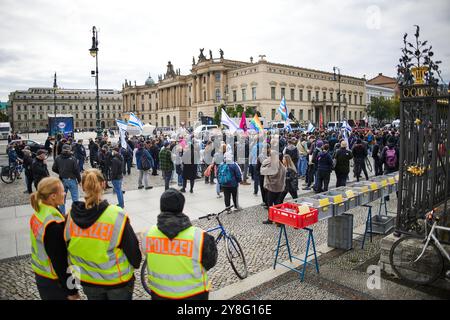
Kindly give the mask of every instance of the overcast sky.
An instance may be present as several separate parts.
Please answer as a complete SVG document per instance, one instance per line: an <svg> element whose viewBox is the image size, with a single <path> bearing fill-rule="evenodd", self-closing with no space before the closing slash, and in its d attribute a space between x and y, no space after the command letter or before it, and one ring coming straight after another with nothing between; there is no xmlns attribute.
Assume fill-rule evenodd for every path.
<svg viewBox="0 0 450 320"><path fill-rule="evenodd" d="M53 73L57 71L59 88L95 89L95 84L89 73L95 66L95 60L89 54L93 24L99 29L99 82L101 88L120 89L125 78L142 85L150 73L156 81L157 75L164 73L169 60L186 75L190 72L192 56L198 57L200 48L205 48L204 54L208 56L211 48L214 57L219 57L218 49L222 48L225 58L248 61L251 55L257 60L259 54L265 54L267 61L322 70L331 72L334 65L339 66L343 74L371 78L380 73L396 77L395 67L401 54L402 37L405 32L413 36L415 23L421 25L421 37L430 41L434 48L436 60L441 60L444 80L450 80L450 0L389 1L341 0L270 0L203 0L191 1L171 0L151 1L35 0L0 0L0 101L5 101L11 91L33 87L52 87Z"/></svg>

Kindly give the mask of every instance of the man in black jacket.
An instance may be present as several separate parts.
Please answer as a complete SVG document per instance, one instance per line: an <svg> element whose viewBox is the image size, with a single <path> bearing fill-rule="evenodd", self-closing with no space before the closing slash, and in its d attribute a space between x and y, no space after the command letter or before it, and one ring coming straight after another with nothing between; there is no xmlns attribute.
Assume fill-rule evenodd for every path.
<svg viewBox="0 0 450 320"><path fill-rule="evenodd" d="M36 152L36 157L33 162L32 165L31 169L34 183L36 190L39 183L43 178L51 176L50 175L47 166L46 159L47 151L42 149L41 149Z"/></svg>
<svg viewBox="0 0 450 320"><path fill-rule="evenodd" d="M351 151L347 150L347 141L342 141L339 148L336 152L334 156L335 164L335 168L334 168L336 176L336 187L346 186L346 182L348 178L348 175L350 171L350 160L354 157Z"/></svg>
<svg viewBox="0 0 450 320"><path fill-rule="evenodd" d="M111 180L113 187L113 192L117 194L118 202L118 206L124 209L124 201L122 189L122 184L123 176L122 171L124 160L120 152L120 146L115 146L112 152L111 165Z"/></svg>
<svg viewBox="0 0 450 320"><path fill-rule="evenodd" d="M188 216L183 213L185 199L182 193L172 188L170 188L162 194L160 201L160 206L161 212L157 218L157 226L158 230L171 240L177 237L178 234L184 230L191 227L192 224ZM203 231L203 246L200 252L202 253L201 260L202 267L207 271L216 265L218 254L216 243L213 236ZM206 291L185 299L189 300L207 300L210 292ZM152 292L152 300L166 300L168 299L157 295L156 293ZM143 247L143 252L148 252L144 241L142 241Z"/></svg>
<svg viewBox="0 0 450 320"><path fill-rule="evenodd" d="M54 163L52 167L52 171L58 174L64 186L65 192L70 191L73 203L74 202L79 200L78 186L81 182L81 176L79 172L78 164L77 160L72 155L71 149L70 145L66 144L62 146L62 153L56 158ZM65 215L65 206L66 205L62 206L60 211Z"/></svg>
<svg viewBox="0 0 450 320"><path fill-rule="evenodd" d="M88 144L89 152L89 156L90 164L92 168L96 168L96 164L98 161L98 156L99 146L97 142L98 142L96 139L95 143L92 138L90 139L89 140L89 146Z"/></svg>

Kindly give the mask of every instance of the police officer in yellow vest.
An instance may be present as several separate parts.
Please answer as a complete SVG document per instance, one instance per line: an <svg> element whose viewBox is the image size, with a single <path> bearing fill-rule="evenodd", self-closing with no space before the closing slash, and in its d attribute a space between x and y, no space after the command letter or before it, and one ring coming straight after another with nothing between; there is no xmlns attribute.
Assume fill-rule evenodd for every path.
<svg viewBox="0 0 450 320"><path fill-rule="evenodd" d="M31 258L32 268L35 273L36 283L41 299L46 300L74 300L79 299L78 291L73 284L73 281L68 281L71 273L68 273L67 252L66 246L64 240L64 230L65 218L56 208L64 203L65 194L63 185L59 179L54 177L48 177L41 180L37 187L37 191L31 195L30 199L31 205L35 211L31 217L30 222L30 236L32 248L32 253Z"/></svg>
<svg viewBox="0 0 450 320"><path fill-rule="evenodd" d="M177 299L208 300L210 285L206 271L210 269L217 263L217 249L214 237L205 232L199 228L192 226L189 217L182 212L184 207L185 199L182 193L174 189L168 189L162 195L160 201L161 212L157 218L157 225L151 227L142 242L143 250L147 258L148 284L151 290L152 300Z"/></svg>
<svg viewBox="0 0 450 320"><path fill-rule="evenodd" d="M67 218L65 230L65 238L67 245L69 263L74 267L74 271L79 277L84 292L89 300L131 300L134 287L134 268L139 268L142 258L138 240L123 209L114 205L109 205L107 201L102 199L103 192L106 186L106 182L101 172L96 169L89 169L82 174L82 188L85 194L85 202L78 201L73 203Z"/></svg>

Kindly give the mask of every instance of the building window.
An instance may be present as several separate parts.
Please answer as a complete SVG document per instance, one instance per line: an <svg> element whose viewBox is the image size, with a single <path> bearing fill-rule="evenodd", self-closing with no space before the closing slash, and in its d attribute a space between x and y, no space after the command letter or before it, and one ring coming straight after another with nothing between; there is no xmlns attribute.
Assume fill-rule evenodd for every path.
<svg viewBox="0 0 450 320"><path fill-rule="evenodd" d="M216 89L215 93L216 97L216 101L219 102L221 99L221 94L220 89Z"/></svg>
<svg viewBox="0 0 450 320"><path fill-rule="evenodd" d="M242 89L242 101L246 101L246 89Z"/></svg>
<svg viewBox="0 0 450 320"><path fill-rule="evenodd" d="M256 100L256 87L252 87L252 100Z"/></svg>
<svg viewBox="0 0 450 320"><path fill-rule="evenodd" d="M312 121L312 111L310 110L308 110L308 120Z"/></svg>
<svg viewBox="0 0 450 320"><path fill-rule="evenodd" d="M152 105L153 104L149 103L149 111L152 111Z"/></svg>
<svg viewBox="0 0 450 320"><path fill-rule="evenodd" d="M308 89L307 94L308 101L311 101L311 90L309 90Z"/></svg>
<svg viewBox="0 0 450 320"><path fill-rule="evenodd" d="M348 104L352 104L351 101L352 101L351 98L351 94L349 94L348 97L349 97Z"/></svg>
<svg viewBox="0 0 450 320"><path fill-rule="evenodd" d="M299 116L299 120L303 120L303 110L302 109L298 112L300 113Z"/></svg>
<svg viewBox="0 0 450 320"><path fill-rule="evenodd" d="M91 120L93 118L93 114L91 112L90 116Z"/></svg>
<svg viewBox="0 0 450 320"><path fill-rule="evenodd" d="M189 106L191 106L191 97L189 97Z"/></svg>
<svg viewBox="0 0 450 320"><path fill-rule="evenodd" d="M360 120L364 119L363 118L363 113L361 110L360 115Z"/></svg>
<svg viewBox="0 0 450 320"><path fill-rule="evenodd" d="M156 103L155 108L156 106L156 112L158 109L158 103Z"/></svg>
<svg viewBox="0 0 450 320"><path fill-rule="evenodd" d="M275 90L277 89L275 87L271 87L271 99L274 100L276 99Z"/></svg>
<svg viewBox="0 0 450 320"><path fill-rule="evenodd" d="M144 100L144 95L141 95L141 99Z"/></svg>
<svg viewBox="0 0 450 320"><path fill-rule="evenodd" d="M319 91L315 91L315 101L319 101Z"/></svg>
<svg viewBox="0 0 450 320"><path fill-rule="evenodd" d="M221 73L219 72L215 72L215 81L218 82L220 81L221 77Z"/></svg>
<svg viewBox="0 0 450 320"><path fill-rule="evenodd" d="M233 90L233 102L236 102L237 100L237 91L235 90Z"/></svg>
<svg viewBox="0 0 450 320"><path fill-rule="evenodd" d="M24 120L28 120L27 117L26 113L24 116Z"/></svg>
<svg viewBox="0 0 450 320"><path fill-rule="evenodd" d="M271 119L274 120L275 118L275 109L272 109L271 112Z"/></svg>
<svg viewBox="0 0 450 320"><path fill-rule="evenodd" d="M39 110L42 111L42 106L39 106Z"/></svg>
<svg viewBox="0 0 450 320"><path fill-rule="evenodd" d="M206 78L207 77L203 76L203 83L206 84Z"/></svg>
<svg viewBox="0 0 450 320"><path fill-rule="evenodd" d="M19 111L21 111L21 106L19 104L17 107L18 112Z"/></svg>
<svg viewBox="0 0 450 320"><path fill-rule="evenodd" d="M21 115L19 113L17 116L18 121L19 120L21 120Z"/></svg>
<svg viewBox="0 0 450 320"><path fill-rule="evenodd" d="M299 90L299 100L302 101L303 101L303 90Z"/></svg>
<svg viewBox="0 0 450 320"><path fill-rule="evenodd" d="M142 111L144 111L144 104L141 105Z"/></svg>
<svg viewBox="0 0 450 320"><path fill-rule="evenodd" d="M285 98L285 88L281 88L281 100L284 96Z"/></svg>
<svg viewBox="0 0 450 320"><path fill-rule="evenodd" d="M323 101L326 101L326 93L324 90L323 95Z"/></svg>
<svg viewBox="0 0 450 320"><path fill-rule="evenodd" d="M362 95L360 95L360 105L364 104L362 102Z"/></svg>
<svg viewBox="0 0 450 320"><path fill-rule="evenodd" d="M334 93L330 92L330 100L333 101L334 99L333 94Z"/></svg>
<svg viewBox="0 0 450 320"><path fill-rule="evenodd" d="M41 114L39 116L41 121L43 119L43 115Z"/></svg>
<svg viewBox="0 0 450 320"><path fill-rule="evenodd" d="M354 95L354 104L357 104L357 95Z"/></svg>
<svg viewBox="0 0 450 320"><path fill-rule="evenodd" d="M206 91L204 91L203 94L203 101L206 101Z"/></svg>

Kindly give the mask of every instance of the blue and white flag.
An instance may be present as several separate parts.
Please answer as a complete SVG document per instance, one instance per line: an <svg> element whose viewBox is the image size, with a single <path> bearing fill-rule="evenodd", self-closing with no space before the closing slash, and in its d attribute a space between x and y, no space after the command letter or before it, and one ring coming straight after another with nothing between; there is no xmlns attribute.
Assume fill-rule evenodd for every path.
<svg viewBox="0 0 450 320"><path fill-rule="evenodd" d="M131 112L129 118L128 123L129 125L137 127L141 130L143 129L143 124L139 118L137 117L132 113Z"/></svg>
<svg viewBox="0 0 450 320"><path fill-rule="evenodd" d="M127 144L125 138L127 130L127 123L121 120L116 120L116 123L119 129L120 140L121 142L121 147L127 149Z"/></svg>
<svg viewBox="0 0 450 320"><path fill-rule="evenodd" d="M283 95L279 108L278 107L278 111L281 115L283 120L287 120L288 118L288 111L285 98Z"/></svg>
<svg viewBox="0 0 450 320"><path fill-rule="evenodd" d="M307 131L308 133L312 133L315 129L314 125L310 122L308 126Z"/></svg>
<svg viewBox="0 0 450 320"><path fill-rule="evenodd" d="M352 132L352 128L348 123L347 121L344 121L342 125L342 129L345 129L345 131Z"/></svg>
<svg viewBox="0 0 450 320"><path fill-rule="evenodd" d="M344 140L347 144L347 150L349 150L349 142L348 131L346 130L344 130L343 134L343 138Z"/></svg>
<svg viewBox="0 0 450 320"><path fill-rule="evenodd" d="M221 118L221 124L226 125L229 129L231 134L234 134L239 128L239 127L228 115L222 107Z"/></svg>

